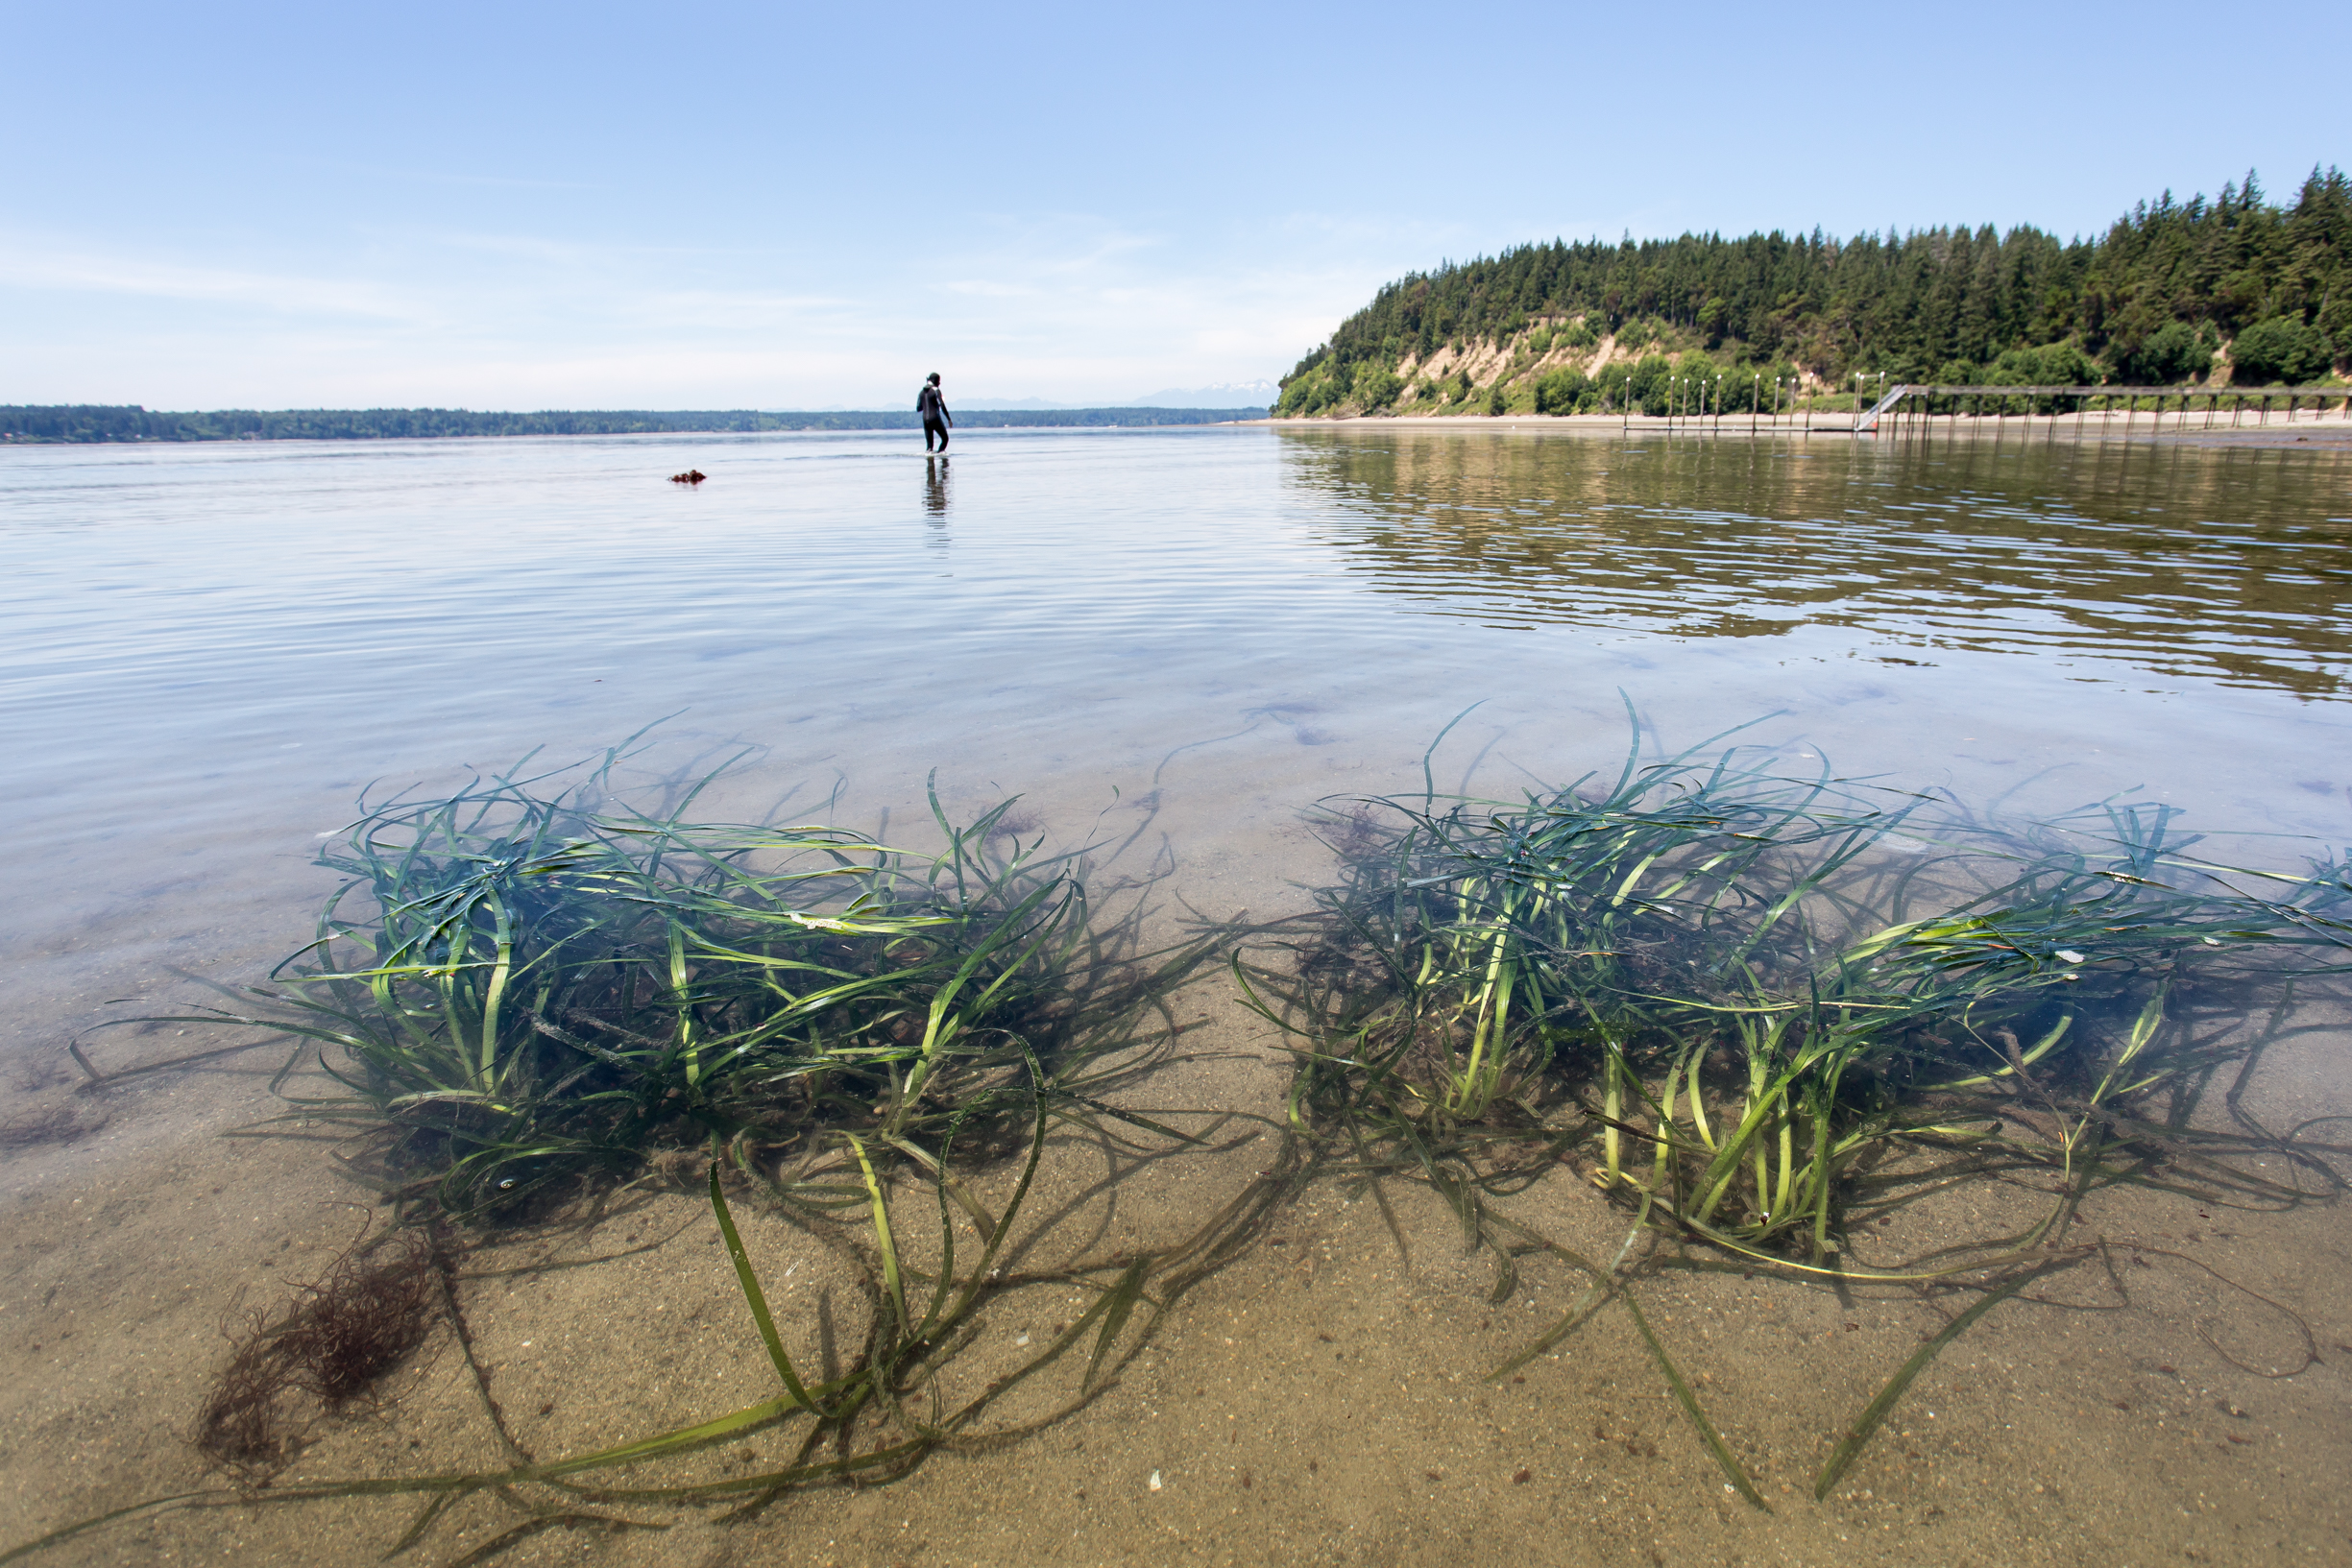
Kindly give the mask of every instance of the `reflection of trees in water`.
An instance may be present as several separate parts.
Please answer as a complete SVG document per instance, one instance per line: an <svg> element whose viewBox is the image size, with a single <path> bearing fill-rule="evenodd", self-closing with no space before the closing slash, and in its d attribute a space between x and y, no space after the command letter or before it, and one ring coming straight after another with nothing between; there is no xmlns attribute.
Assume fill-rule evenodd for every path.
<svg viewBox="0 0 2352 1568"><path fill-rule="evenodd" d="M1654 436L1630 445L1577 436L1539 438L1397 429L1286 434L1287 480L1354 521L1325 523L1324 538L1385 591L1423 598L1434 610L1503 625L1581 624L1646 628L1700 639L1773 635L1806 622L1852 626L1919 648L2066 653L2125 662L2150 671L2325 698L2340 695L2352 669L2352 508L2344 490L2352 466L2332 453L2230 452L2144 445L1976 441L1928 445L1818 436L1808 443Z"/></svg>

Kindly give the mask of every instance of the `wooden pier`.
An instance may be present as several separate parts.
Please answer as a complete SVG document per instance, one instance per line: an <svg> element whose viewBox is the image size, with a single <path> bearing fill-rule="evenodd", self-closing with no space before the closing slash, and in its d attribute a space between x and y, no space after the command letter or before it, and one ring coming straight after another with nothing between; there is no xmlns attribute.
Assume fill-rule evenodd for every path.
<svg viewBox="0 0 2352 1568"><path fill-rule="evenodd" d="M1747 408L1723 408L1725 376L1709 380L1675 378L1663 415L1637 415L1630 393L1606 415L1629 431L1637 425L1719 433L1729 424L1734 431L1863 435L1888 432L2005 430L2013 420L2028 427L2122 434L2233 430L2324 421L2333 428L2352 427L2352 386L2331 385L2229 387L2097 385L1894 384L1862 407L1870 392L1856 388L1857 412L1819 410L1816 395L1784 381L1754 389Z"/></svg>
<svg viewBox="0 0 2352 1568"><path fill-rule="evenodd" d="M2020 418L2071 422L2074 428L2111 429L2120 422L2122 434L2269 425L2274 414L2288 423L2324 417L2332 404L2340 420L2352 410L2352 388L2334 386L2204 388L2114 386L2023 386L1906 384L1894 385L1849 424L1810 425L1818 433L1878 434L1888 423L1899 429L1925 418L1961 422Z"/></svg>

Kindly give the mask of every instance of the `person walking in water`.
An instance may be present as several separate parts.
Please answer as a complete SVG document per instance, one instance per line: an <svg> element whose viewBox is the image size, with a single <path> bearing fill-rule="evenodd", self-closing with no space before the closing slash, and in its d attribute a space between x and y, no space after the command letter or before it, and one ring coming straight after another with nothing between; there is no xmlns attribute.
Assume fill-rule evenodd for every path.
<svg viewBox="0 0 2352 1568"><path fill-rule="evenodd" d="M940 389L940 374L934 371L919 392L916 408L922 418L927 453L934 450L934 438L935 434L937 451L944 454L949 443L949 429L953 422Z"/></svg>

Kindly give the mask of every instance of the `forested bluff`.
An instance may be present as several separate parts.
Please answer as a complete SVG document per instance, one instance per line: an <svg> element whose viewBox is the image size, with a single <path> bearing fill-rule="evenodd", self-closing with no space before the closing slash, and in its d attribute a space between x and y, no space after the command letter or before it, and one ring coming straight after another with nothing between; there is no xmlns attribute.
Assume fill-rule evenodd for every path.
<svg viewBox="0 0 2352 1568"><path fill-rule="evenodd" d="M2335 167L2313 171L2289 204L2272 204L2252 173L2213 199L2143 201L2097 237L2065 242L2034 227L1938 228L1840 240L1820 233L1688 234L1670 240L1532 244L1388 284L1282 379L1276 418L1412 414L1565 414L1612 410L1628 398L1650 413L1664 412L1670 376L1719 377L1723 411L1771 405L1790 386L1851 390L1854 376L1948 384L2200 386L2335 383L2352 368L2352 181Z"/></svg>

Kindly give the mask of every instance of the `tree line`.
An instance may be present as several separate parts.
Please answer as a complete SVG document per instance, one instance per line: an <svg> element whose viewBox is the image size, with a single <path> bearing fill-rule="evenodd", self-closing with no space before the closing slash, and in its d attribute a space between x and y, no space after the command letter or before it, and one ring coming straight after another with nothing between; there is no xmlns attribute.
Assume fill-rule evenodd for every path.
<svg viewBox="0 0 2352 1568"><path fill-rule="evenodd" d="M920 417L910 411L482 412L460 409L413 409L160 412L134 405L0 405L0 440L46 443L179 442L239 440L337 440L900 429L919 429ZM980 411L956 416L958 428L1193 425L1266 417L1263 407L1233 409L1124 408Z"/></svg>
<svg viewBox="0 0 2352 1568"><path fill-rule="evenodd" d="M1606 333L1634 354L1650 342L1699 353L1750 387L1777 372L1840 385L1857 372L1913 382L1988 380L2006 356L2010 371L2067 369L2066 380L2150 385L2196 382L2225 360L2234 384L2304 383L2352 357L2352 180L2334 167L2313 172L2289 204L2272 204L2252 173L2216 197L2141 202L2097 237L2064 242L2037 228L1937 228L1839 240L1821 233L1688 234L1670 240L1534 244L1391 282L1284 377L1276 414L1375 410L1403 401L1486 410L1498 390L1509 407L1534 406L1542 378L1558 368L1532 368L1528 348L1588 348ZM1514 348L1510 359L1436 379L1400 374L1409 366Z"/></svg>

